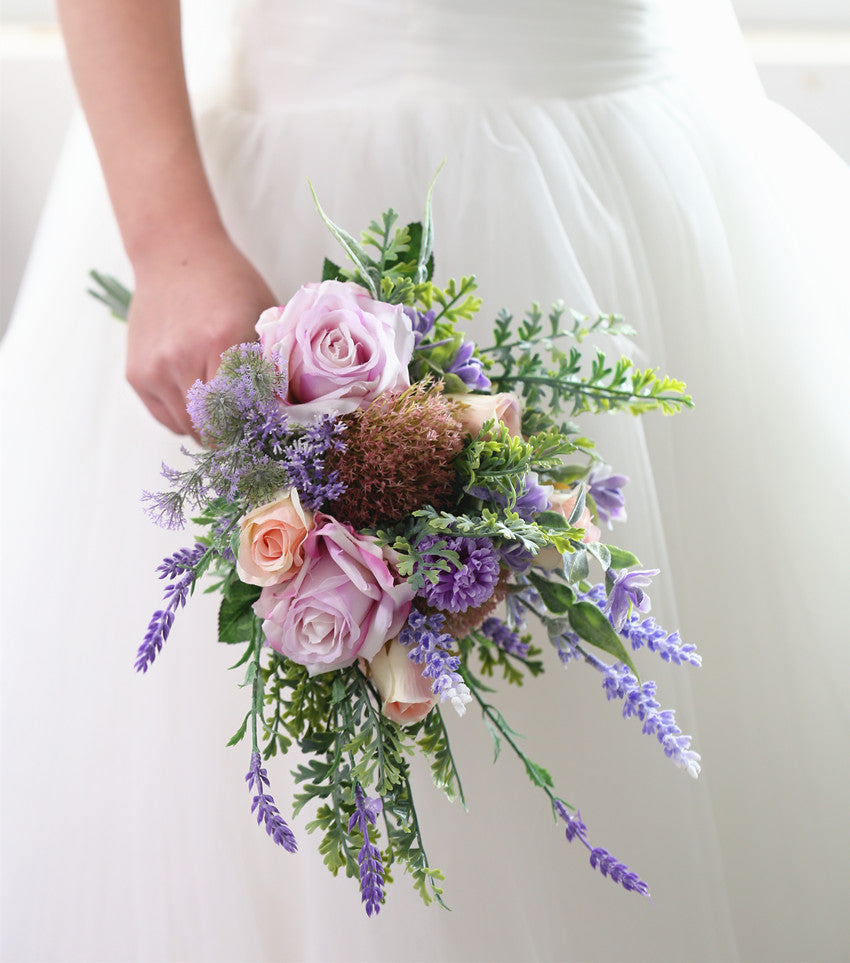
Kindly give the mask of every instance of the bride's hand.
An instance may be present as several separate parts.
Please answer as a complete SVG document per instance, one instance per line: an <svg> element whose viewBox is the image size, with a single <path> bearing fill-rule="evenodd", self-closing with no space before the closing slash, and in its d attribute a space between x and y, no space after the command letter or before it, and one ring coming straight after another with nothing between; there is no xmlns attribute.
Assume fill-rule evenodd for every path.
<svg viewBox="0 0 850 963"><path fill-rule="evenodd" d="M261 312L275 303L274 296L259 274L223 232L214 231L211 235L156 245L148 256L135 262L135 291L130 310L126 373L128 380L155 418L178 434L194 433L186 408L186 392L197 379L208 380L215 374L221 353L231 345L256 339L254 326Z"/></svg>

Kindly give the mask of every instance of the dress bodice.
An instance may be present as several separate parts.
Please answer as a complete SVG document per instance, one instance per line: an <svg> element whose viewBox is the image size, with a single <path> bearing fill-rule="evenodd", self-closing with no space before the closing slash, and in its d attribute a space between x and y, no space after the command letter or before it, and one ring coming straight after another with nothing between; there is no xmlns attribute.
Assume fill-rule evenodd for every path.
<svg viewBox="0 0 850 963"><path fill-rule="evenodd" d="M275 0L250 0L240 5L242 39L237 74L246 104L268 110L279 102L308 109L322 103L345 104L365 99L392 100L402 97L582 97L654 81L670 72L670 59L656 5L649 0L536 0L520 3L497 0L297 0L288 4Z"/></svg>

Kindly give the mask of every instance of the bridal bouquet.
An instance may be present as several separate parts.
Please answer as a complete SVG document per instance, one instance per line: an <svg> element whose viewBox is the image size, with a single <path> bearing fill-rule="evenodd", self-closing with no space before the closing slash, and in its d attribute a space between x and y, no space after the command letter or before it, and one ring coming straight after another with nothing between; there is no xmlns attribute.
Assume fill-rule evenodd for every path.
<svg viewBox="0 0 850 963"><path fill-rule="evenodd" d="M187 408L204 446L183 469L163 468L169 490L146 496L155 521L179 529L189 516L199 532L193 545L165 559L158 571L166 585L164 608L155 612L138 653L136 668L147 672L170 633L175 616L203 575L220 595L219 642L239 648L249 698L246 714L229 745L249 740L251 809L275 843L294 853L296 838L271 795L264 761L299 745L292 815L311 807L307 831L321 833L320 851L330 871L358 877L367 914L378 913L393 866L403 866L426 903L442 901L441 874L427 858L410 777L409 757L421 752L445 795L464 800L443 712L479 711L499 751L503 743L516 753L567 832L590 852L590 865L628 890L648 895L648 886L608 851L592 845L580 813L558 794L548 771L528 755L482 681L497 674L516 686L544 671L543 652L533 644L528 623L539 621L559 663L583 662L597 672L608 699L620 700L624 717L635 716L673 762L696 777L700 761L669 711L659 707L653 682L640 682L631 654L642 646L677 664L700 665L697 653L650 619L647 587L657 571L641 569L635 555L602 541L601 525L625 518L622 476L612 472L569 418L580 413L674 411L691 403L681 383L595 351L585 359L581 345L586 336L629 333L616 315L588 319L556 305L545 315L535 304L520 321L503 311L495 320L490 347L473 344L462 329L480 308L474 277L434 285L430 193L423 222L401 226L391 209L356 239L320 213L352 262L347 269L326 260L321 282L305 284L284 306L265 310L256 325L260 341L228 349L213 380L190 389ZM129 296L114 280L97 277L100 297L121 314Z"/></svg>

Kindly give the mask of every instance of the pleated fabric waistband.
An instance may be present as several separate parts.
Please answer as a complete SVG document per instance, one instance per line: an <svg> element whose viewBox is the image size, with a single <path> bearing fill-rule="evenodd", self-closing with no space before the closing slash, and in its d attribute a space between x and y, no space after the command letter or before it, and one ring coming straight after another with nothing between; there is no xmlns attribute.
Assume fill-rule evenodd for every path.
<svg viewBox="0 0 850 963"><path fill-rule="evenodd" d="M330 104L343 107L350 103L391 101L409 97L583 97L655 81L670 73L670 58L657 12L648 0L426 0L246 0L239 9L240 39L234 88L246 107L272 112L277 104L287 110Z"/></svg>

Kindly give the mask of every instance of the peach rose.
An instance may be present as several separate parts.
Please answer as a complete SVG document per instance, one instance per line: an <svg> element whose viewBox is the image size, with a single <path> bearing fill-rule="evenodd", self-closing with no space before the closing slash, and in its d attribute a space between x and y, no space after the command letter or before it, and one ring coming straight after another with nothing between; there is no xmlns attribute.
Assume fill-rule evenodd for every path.
<svg viewBox="0 0 850 963"><path fill-rule="evenodd" d="M578 497L578 492L574 490L556 490L550 496L550 510L559 513L568 521L575 507ZM584 529L585 534L582 540L585 544L598 542L601 536L601 530L593 523L589 508L585 506L579 517L574 523L575 527Z"/></svg>
<svg viewBox="0 0 850 963"><path fill-rule="evenodd" d="M297 573L303 562L303 544L308 532L313 526L313 513L302 507L297 490L293 488L279 496L276 500L253 510L241 519L241 531L237 562L237 571L241 581L260 586L278 584L291 578Z"/></svg>
<svg viewBox="0 0 850 963"><path fill-rule="evenodd" d="M453 415L473 437L477 435L486 421L494 418L504 423L512 436L519 436L521 432L521 410L519 398L510 392L492 395L448 393L444 397L456 403L457 408Z"/></svg>
<svg viewBox="0 0 850 963"><path fill-rule="evenodd" d="M566 490L555 489L549 497L551 511L561 514L568 522L578 498L578 492L574 489ZM592 522L591 513L586 504L578 519L574 523L575 527L584 529L585 534L582 541L587 544L599 541L602 531ZM547 545L536 555L534 564L549 569L561 568L562 563L562 555L551 545Z"/></svg>
<svg viewBox="0 0 850 963"><path fill-rule="evenodd" d="M422 675L422 667L410 661L408 648L402 645L397 639L393 639L377 653L368 665L370 677L374 682L383 701L382 712L390 720L400 725L409 725L420 721L425 718L440 698L431 691L431 682Z"/></svg>

